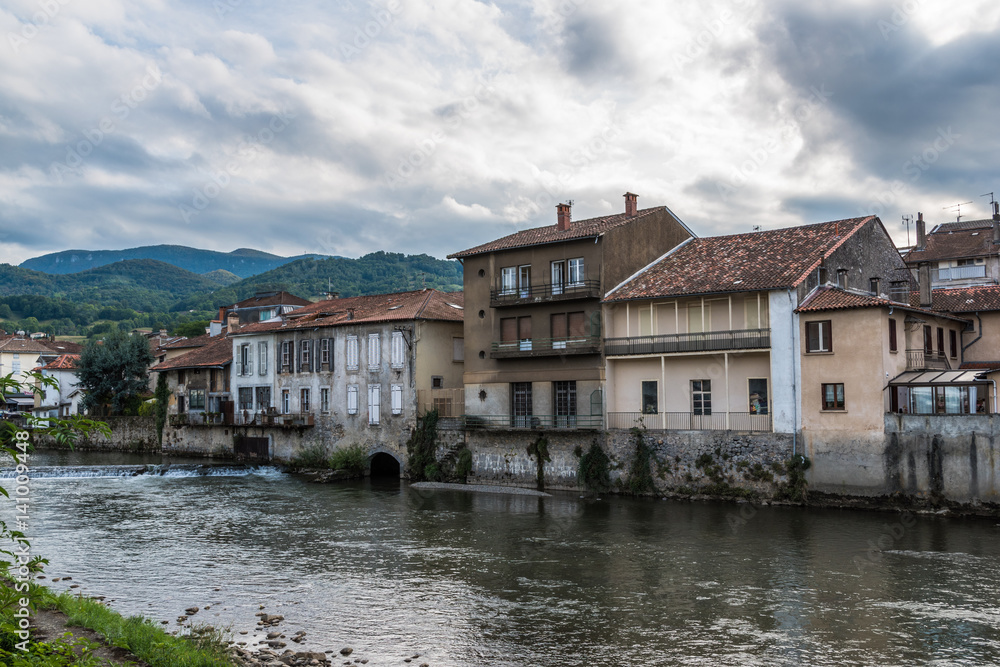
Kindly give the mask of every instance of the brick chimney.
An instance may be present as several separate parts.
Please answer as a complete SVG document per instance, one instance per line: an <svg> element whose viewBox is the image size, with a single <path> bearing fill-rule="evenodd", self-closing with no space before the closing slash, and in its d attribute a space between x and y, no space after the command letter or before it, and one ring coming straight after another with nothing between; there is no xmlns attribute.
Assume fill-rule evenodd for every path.
<svg viewBox="0 0 1000 667"><path fill-rule="evenodd" d="M569 231L571 224L571 205L567 203L561 203L557 205L557 229L560 231Z"/></svg>
<svg viewBox="0 0 1000 667"><path fill-rule="evenodd" d="M926 226L922 212L918 212L918 218L916 224L916 232L917 236L915 248L922 249L926 247Z"/></svg>
<svg viewBox="0 0 1000 667"><path fill-rule="evenodd" d="M226 319L225 315L226 307L224 306L220 306L219 309L219 314L218 319L220 323L225 323Z"/></svg>
<svg viewBox="0 0 1000 667"><path fill-rule="evenodd" d="M632 217L637 215L637 199L638 195L630 192L628 192L623 195L625 199L625 214Z"/></svg>
<svg viewBox="0 0 1000 667"><path fill-rule="evenodd" d="M918 266L918 281L920 301L920 306L924 308L930 308L932 304L931 275L929 262L921 262Z"/></svg>
<svg viewBox="0 0 1000 667"><path fill-rule="evenodd" d="M993 242L996 244L1000 244L1000 202L994 202L993 205L994 210L992 219L993 221Z"/></svg>
<svg viewBox="0 0 1000 667"><path fill-rule="evenodd" d="M239 316L237 312L233 311L234 312L229 313L228 317L225 323L225 330L231 333L235 331L239 328Z"/></svg>

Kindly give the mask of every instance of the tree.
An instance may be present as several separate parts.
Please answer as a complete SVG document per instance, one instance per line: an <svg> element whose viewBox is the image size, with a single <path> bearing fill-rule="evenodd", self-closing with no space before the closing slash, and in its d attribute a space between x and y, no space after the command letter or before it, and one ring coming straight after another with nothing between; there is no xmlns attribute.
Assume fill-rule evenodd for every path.
<svg viewBox="0 0 1000 667"><path fill-rule="evenodd" d="M200 320L198 321L186 322L178 324L174 329L173 335L178 336L184 336L190 338L205 335L205 329L209 326L210 322L207 320Z"/></svg>
<svg viewBox="0 0 1000 667"><path fill-rule="evenodd" d="M159 442L162 446L162 436L163 428L166 422L169 397L169 389L165 372L159 372L155 392L155 423Z"/></svg>
<svg viewBox="0 0 1000 667"><path fill-rule="evenodd" d="M76 373L86 394L82 405L92 414L124 414L137 406L141 395L148 390L148 367L153 360L147 341L143 336L134 336L122 331L112 331L100 341L92 341L83 349Z"/></svg>

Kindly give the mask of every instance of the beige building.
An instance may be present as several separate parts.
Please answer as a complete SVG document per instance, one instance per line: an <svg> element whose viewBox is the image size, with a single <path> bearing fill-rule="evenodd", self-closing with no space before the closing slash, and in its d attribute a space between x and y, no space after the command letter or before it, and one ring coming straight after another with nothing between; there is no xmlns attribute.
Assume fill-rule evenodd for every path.
<svg viewBox="0 0 1000 667"><path fill-rule="evenodd" d="M463 262L466 309L464 328L465 350L465 412L469 426L499 428L601 428L603 419L603 382L601 298L605 292L644 265L692 236L690 230L665 206L638 210L636 194L626 193L624 213L579 221L571 220L570 204L559 204L555 225L528 229L449 256Z"/></svg>

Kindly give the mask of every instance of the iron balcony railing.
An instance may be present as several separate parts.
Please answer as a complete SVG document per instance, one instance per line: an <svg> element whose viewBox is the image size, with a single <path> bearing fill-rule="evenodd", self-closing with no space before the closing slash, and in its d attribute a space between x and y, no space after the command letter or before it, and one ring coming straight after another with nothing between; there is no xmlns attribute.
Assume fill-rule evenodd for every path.
<svg viewBox="0 0 1000 667"><path fill-rule="evenodd" d="M284 414L276 414L247 411L241 411L234 414L223 413L189 412L170 415L169 419L171 426L228 426L235 425L258 426L315 426L315 415L308 413Z"/></svg>
<svg viewBox="0 0 1000 667"><path fill-rule="evenodd" d="M581 299L600 298L600 280L588 279L572 283L567 282L560 284L545 283L523 287L511 288L496 287L490 290L490 306L495 307L521 305L539 302Z"/></svg>
<svg viewBox="0 0 1000 667"><path fill-rule="evenodd" d="M952 370L947 356L942 352L927 351L919 349L906 349L907 370Z"/></svg>
<svg viewBox="0 0 1000 667"><path fill-rule="evenodd" d="M764 329L753 329L680 334L668 334L604 339L604 351L606 356L713 351L764 349L770 349L770 328Z"/></svg>
<svg viewBox="0 0 1000 667"><path fill-rule="evenodd" d="M559 338L536 338L513 341L492 342L491 359L511 358L553 356L567 354L596 354L600 352L600 338L595 336L587 336L583 337Z"/></svg>
<svg viewBox="0 0 1000 667"><path fill-rule="evenodd" d="M554 429L576 429L599 430L603 428L603 415L465 415L460 418L465 429L470 430L503 429L527 429L531 430Z"/></svg>
<svg viewBox="0 0 1000 667"><path fill-rule="evenodd" d="M635 427L644 427L649 430L704 430L719 431L728 430L737 431L770 432L772 428L772 419L770 413L730 412L720 412L714 411L709 414L696 414L692 412L664 412L652 413L630 412L609 412L607 429L629 429Z"/></svg>

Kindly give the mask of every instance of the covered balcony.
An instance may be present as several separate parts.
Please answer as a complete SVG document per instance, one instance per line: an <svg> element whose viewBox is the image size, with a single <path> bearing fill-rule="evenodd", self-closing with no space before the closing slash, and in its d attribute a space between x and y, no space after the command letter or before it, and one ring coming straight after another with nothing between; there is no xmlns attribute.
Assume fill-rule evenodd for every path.
<svg viewBox="0 0 1000 667"><path fill-rule="evenodd" d="M572 430L576 429L591 430L601 430L603 426L603 415L465 415L460 418L465 429L470 430Z"/></svg>
<svg viewBox="0 0 1000 667"><path fill-rule="evenodd" d="M604 349L606 356L615 356L680 353L770 349L770 328L675 334L667 334L638 336L619 338L608 338L604 340Z"/></svg>

